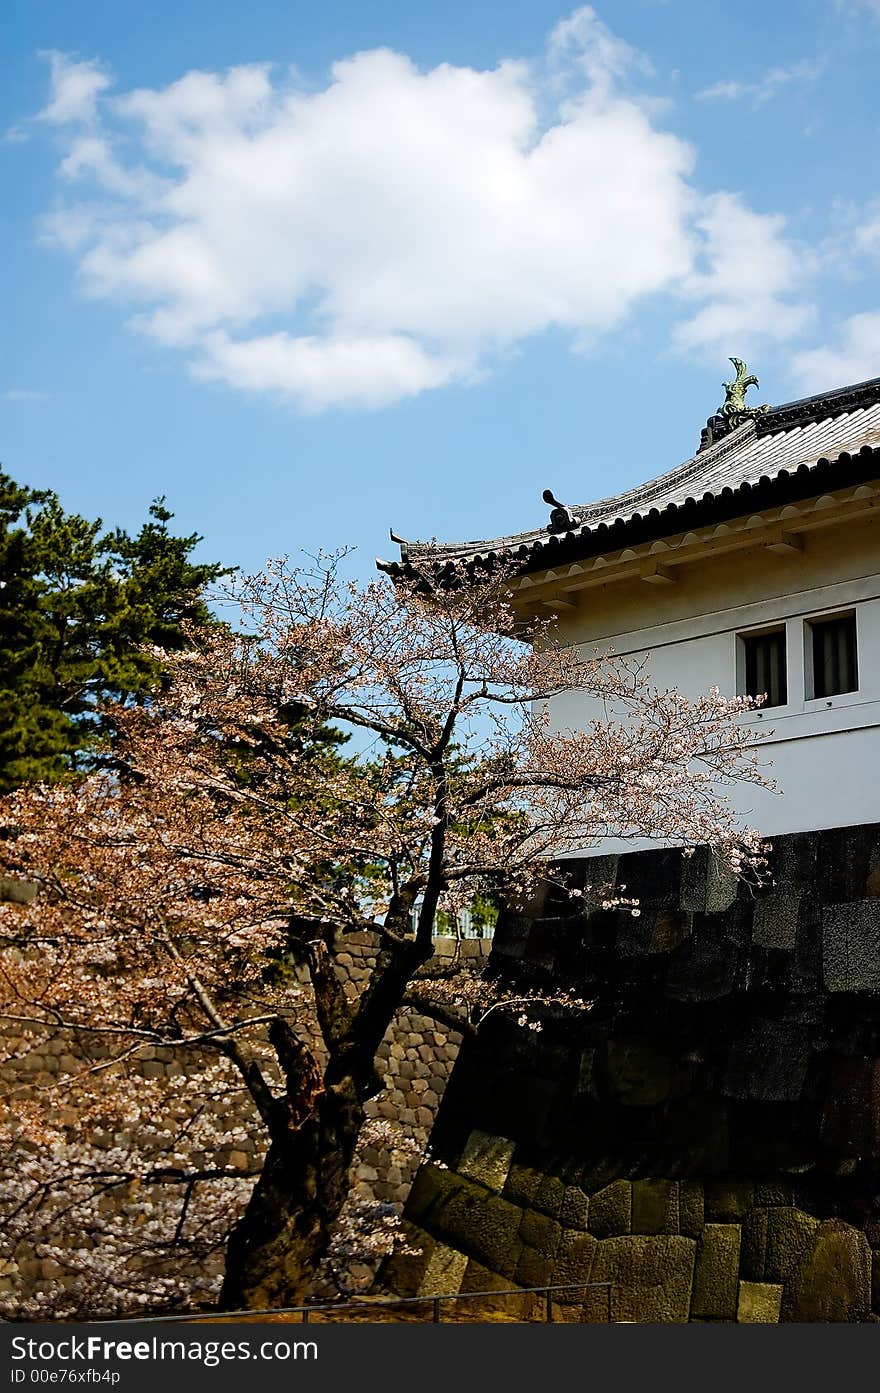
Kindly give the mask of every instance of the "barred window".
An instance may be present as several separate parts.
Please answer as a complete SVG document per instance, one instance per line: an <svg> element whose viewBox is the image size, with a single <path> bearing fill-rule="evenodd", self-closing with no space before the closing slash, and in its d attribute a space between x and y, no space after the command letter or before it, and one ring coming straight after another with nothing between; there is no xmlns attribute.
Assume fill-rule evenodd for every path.
<svg viewBox="0 0 880 1393"><path fill-rule="evenodd" d="M772 630L741 636L744 658L743 670L744 684L744 694L754 697L766 695L765 706L785 705L787 699L786 650L785 628L780 627Z"/></svg>
<svg viewBox="0 0 880 1393"><path fill-rule="evenodd" d="M808 648L812 661L812 694L815 699L858 690L856 620L854 612L829 619L811 621L808 626L812 643Z"/></svg>

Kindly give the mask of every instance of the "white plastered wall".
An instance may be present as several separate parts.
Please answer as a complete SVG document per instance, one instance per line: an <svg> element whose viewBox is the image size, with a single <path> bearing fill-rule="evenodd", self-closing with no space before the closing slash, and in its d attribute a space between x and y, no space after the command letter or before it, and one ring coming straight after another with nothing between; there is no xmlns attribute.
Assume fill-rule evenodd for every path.
<svg viewBox="0 0 880 1393"><path fill-rule="evenodd" d="M880 534L873 519L811 536L800 553L783 557L759 548L680 568L676 584L656 588L636 579L582 591L578 608L560 620L560 636L587 652L608 651L647 661L650 684L694 697L717 684L726 695L737 692L737 636L744 631L785 624L789 691L786 704L749 717L749 725L770 734L762 748L762 761L782 792L775 794L748 784L733 788L729 795L741 821L771 835L880 821ZM852 611L857 615L858 691L818 700L808 697L806 624L812 617ZM578 694L566 694L553 702L552 719L559 727L576 728L602 712ZM642 849L647 842L605 842L593 852Z"/></svg>

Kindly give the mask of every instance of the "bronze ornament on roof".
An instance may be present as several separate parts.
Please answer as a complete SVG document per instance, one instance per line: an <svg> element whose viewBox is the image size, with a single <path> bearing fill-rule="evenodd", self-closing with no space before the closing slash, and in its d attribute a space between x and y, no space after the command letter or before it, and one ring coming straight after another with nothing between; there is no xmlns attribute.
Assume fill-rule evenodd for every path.
<svg viewBox="0 0 880 1393"><path fill-rule="evenodd" d="M748 371L747 364L741 359L731 356L730 360L735 370L734 381L721 383L725 390L725 400L714 415L709 417L702 431L698 453L706 449L747 421L759 419L771 411L770 405L751 406L746 403L746 392L750 386L759 387L759 378Z"/></svg>
<svg viewBox="0 0 880 1393"><path fill-rule="evenodd" d="M580 505L566 506L548 488L542 495L552 510L549 522L520 533L464 542L408 541L391 533L400 550L399 560L378 564L392 576L408 575L426 564L446 585L449 569L466 578L476 569L502 564L519 566L524 573L562 564L740 516L745 509L782 505L828 490L880 479L880 377L759 410L740 406L734 394L756 385L743 360L731 359L736 371L734 382L724 385L733 420L719 412L709 419L699 451L674 469L616 495ZM737 420L737 410L752 411Z"/></svg>
<svg viewBox="0 0 880 1393"><path fill-rule="evenodd" d="M721 383L725 390L725 400L718 410L718 414L726 418L731 427L738 425L745 419L768 412L771 407L767 404L756 406L750 406L746 404L745 396L749 386L760 387L758 376L749 373L746 363L738 358L732 356L729 360L734 367L736 375L734 381Z"/></svg>

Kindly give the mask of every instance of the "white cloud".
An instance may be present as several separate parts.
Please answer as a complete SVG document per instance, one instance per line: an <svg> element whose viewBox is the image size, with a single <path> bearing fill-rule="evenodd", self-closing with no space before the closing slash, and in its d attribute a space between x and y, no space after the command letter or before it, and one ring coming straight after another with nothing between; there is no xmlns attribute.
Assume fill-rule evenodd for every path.
<svg viewBox="0 0 880 1393"><path fill-rule="evenodd" d="M863 218L852 230L851 244L853 250L859 253L871 255L880 255L880 202L873 202L865 209Z"/></svg>
<svg viewBox="0 0 880 1393"><path fill-rule="evenodd" d="M759 342L788 342L808 328L815 310L796 298L814 265L811 255L785 239L785 219L780 215L758 214L748 208L736 194L718 193L706 199L697 221L703 240L701 261L685 283L686 294L703 302L697 313L677 327L674 337L678 347L689 350L734 348L737 354L748 355Z"/></svg>
<svg viewBox="0 0 880 1393"><path fill-rule="evenodd" d="M377 407L444 384L475 380L506 350L553 326L570 331L574 346L618 326L646 296L680 289L708 301L720 336L726 314L734 330L765 329L768 312L792 325L801 312L783 298L795 279L781 274L770 298L725 284L719 254L709 271L698 271L700 251L724 240L689 179L694 155L685 141L658 127L655 108L625 90L628 77L645 69L644 61L585 6L555 28L541 62L506 61L486 72L445 64L422 72L403 55L381 48L336 62L325 87L311 90L259 63L219 73L192 72L166 87L104 96L108 80L99 67L55 57L50 121L74 111L79 125L65 134L59 174L66 186L83 194L45 220L45 233L73 255L87 293L126 304L137 329L186 353L193 372L245 390L268 392L311 410L337 405ZM787 261L781 221L759 218L737 202L735 210L763 256ZM708 340L697 313L679 340L699 347Z"/></svg>
<svg viewBox="0 0 880 1393"><path fill-rule="evenodd" d="M111 84L111 79L96 61L79 61L56 50L49 50L40 54L50 63L50 95L48 103L39 114L38 119L59 126L71 124L91 124L95 118L98 98Z"/></svg>
<svg viewBox="0 0 880 1393"><path fill-rule="evenodd" d="M825 65L819 60L804 60L787 66L783 65L770 68L754 81L722 80L696 93L697 100L734 100L749 99L754 107L758 107L773 99L784 89L794 84L816 81Z"/></svg>
<svg viewBox="0 0 880 1393"><path fill-rule="evenodd" d="M829 345L795 354L792 361L793 376L803 391L809 393L827 389L829 384L842 385L858 382L876 377L880 372L880 311L861 312L850 317L839 326L836 345Z"/></svg>
<svg viewBox="0 0 880 1393"><path fill-rule="evenodd" d="M866 10L880 18L880 0L836 0L836 7L841 10L851 12L857 12L862 10Z"/></svg>
<svg viewBox="0 0 880 1393"><path fill-rule="evenodd" d="M49 394L45 391L25 388L9 388L2 392L2 399L8 402L34 402L43 401L48 399Z"/></svg>
<svg viewBox="0 0 880 1393"><path fill-rule="evenodd" d="M471 361L430 357L413 338L391 334L370 338L363 335L346 338L289 335L283 332L235 343L223 332L209 334L204 342L205 356L193 369L199 377L222 380L235 387L256 392L273 391L282 396L293 396L305 410L320 410L333 405L379 408L464 376L471 370Z"/></svg>

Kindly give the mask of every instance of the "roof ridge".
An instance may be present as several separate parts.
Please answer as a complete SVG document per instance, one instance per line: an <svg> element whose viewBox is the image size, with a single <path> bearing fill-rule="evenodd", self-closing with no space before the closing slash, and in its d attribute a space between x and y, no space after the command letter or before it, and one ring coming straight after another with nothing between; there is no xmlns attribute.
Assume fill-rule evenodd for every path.
<svg viewBox="0 0 880 1393"><path fill-rule="evenodd" d="M829 419L880 402L880 376L771 407L768 411L755 419L757 434L762 436L823 419Z"/></svg>

